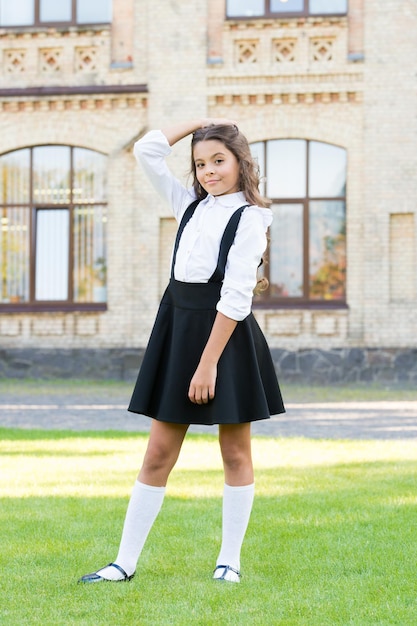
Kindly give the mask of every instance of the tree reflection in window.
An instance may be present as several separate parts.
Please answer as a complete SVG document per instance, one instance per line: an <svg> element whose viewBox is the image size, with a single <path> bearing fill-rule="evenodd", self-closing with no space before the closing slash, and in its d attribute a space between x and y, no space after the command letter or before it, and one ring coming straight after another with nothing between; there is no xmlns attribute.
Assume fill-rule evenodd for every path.
<svg viewBox="0 0 417 626"><path fill-rule="evenodd" d="M274 220L271 227L267 262L263 270L271 285L262 300L272 302L336 302L345 301L346 295L346 150L340 147L320 142L295 139L283 139L256 143L251 146L253 154L257 158L261 174L264 180L261 191L272 200L271 208L274 214Z"/></svg>

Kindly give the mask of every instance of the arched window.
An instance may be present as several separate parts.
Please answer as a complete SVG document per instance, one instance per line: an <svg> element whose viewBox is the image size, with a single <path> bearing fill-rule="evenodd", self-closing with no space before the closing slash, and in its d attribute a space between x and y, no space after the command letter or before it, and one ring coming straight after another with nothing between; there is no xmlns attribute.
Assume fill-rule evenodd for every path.
<svg viewBox="0 0 417 626"><path fill-rule="evenodd" d="M304 303L338 305L345 302L346 270L346 150L337 146L319 142L296 139L285 139L254 143L251 148L259 163L261 174L264 179L262 193L272 201L271 208L275 216L271 227L267 262L264 266L264 271L271 284L263 299L270 303Z"/></svg>
<svg viewBox="0 0 417 626"><path fill-rule="evenodd" d="M107 211L106 176L106 156L92 150L62 145L46 145L17 150L0 156L0 265L1 269L0 304L1 308L51 310L56 309L103 308L106 299L106 233Z"/></svg>

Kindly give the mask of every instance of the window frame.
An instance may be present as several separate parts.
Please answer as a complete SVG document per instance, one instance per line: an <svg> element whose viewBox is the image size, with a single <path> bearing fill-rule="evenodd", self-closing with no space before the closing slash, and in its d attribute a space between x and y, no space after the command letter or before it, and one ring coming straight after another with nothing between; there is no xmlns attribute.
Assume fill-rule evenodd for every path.
<svg viewBox="0 0 417 626"><path fill-rule="evenodd" d="M348 309L346 289L347 283L347 270L345 276L345 298L332 300L322 299L309 299L310 285L310 213L309 206L311 202L320 202L343 201L345 209L345 228L347 224L347 189L344 196L309 196L310 143L322 143L347 150L344 146L320 141L316 139L312 140L303 138L283 138L271 139L254 142L263 144L263 161L266 175L267 167L267 147L268 141L276 141L301 140L306 143L306 154L305 183L306 195L302 197L292 197L274 198L266 195L273 205L303 205L303 221L302 225L303 241L302 249L303 253L302 265L303 283L303 296L271 297L269 293L269 288L254 299L254 308L264 309L277 308ZM268 245L263 257L264 262L261 267L261 272L269 281L270 277L269 262L271 240L268 235ZM347 251L347 233L345 239L345 251ZM261 188L262 194L267 192ZM267 184L261 182L262 186Z"/></svg>
<svg viewBox="0 0 417 626"><path fill-rule="evenodd" d="M29 213L29 300L25 302L0 302L0 313L58 312L87 311L106 311L108 307L107 302L74 302L74 277L73 273L74 259L74 209L84 204L74 202L73 192L74 184L74 149L81 148L105 156L105 153L78 145L58 144L47 143L21 147L1 154L0 158L17 151L30 149L29 166L29 187L28 202L10 203L0 202L0 210L4 208L26 208ZM67 209L69 214L69 234L68 275L68 300L50 300L39 301L35 299L36 285L36 214L38 210L53 210L56 209ZM70 166L69 171L70 197L68 202L55 204L44 202L35 202L33 195L33 152L37 147L62 146L70 149ZM89 202L87 206L103 206L108 207L108 199L98 202Z"/></svg>
<svg viewBox="0 0 417 626"><path fill-rule="evenodd" d="M95 25L110 25L112 19L104 21L82 22L77 22L77 0L71 0L71 20L57 21L40 21L40 4L41 0L33 0L34 6L34 19L32 24L22 24L4 25L0 23L0 29L26 29L35 28L64 27L87 27Z"/></svg>
<svg viewBox="0 0 417 626"><path fill-rule="evenodd" d="M271 11L271 0L263 0L265 9L262 15L251 15L253 16L243 15L229 16L227 8L227 0L226 2L225 16L227 20L231 21L269 19L273 19L301 17L337 17L341 18L346 17L349 11L349 0L346 0L346 12L326 13L311 13L309 10L309 0L303 0L303 10L296 12L275 12Z"/></svg>

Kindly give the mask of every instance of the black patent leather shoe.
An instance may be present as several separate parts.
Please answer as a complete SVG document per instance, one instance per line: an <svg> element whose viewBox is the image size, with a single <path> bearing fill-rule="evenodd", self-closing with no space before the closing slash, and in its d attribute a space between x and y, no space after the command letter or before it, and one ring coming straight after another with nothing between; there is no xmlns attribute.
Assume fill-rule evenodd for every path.
<svg viewBox="0 0 417 626"><path fill-rule="evenodd" d="M228 565L217 565L213 573L213 577L215 580L232 582L236 583L240 583L241 575L240 571Z"/></svg>
<svg viewBox="0 0 417 626"><path fill-rule="evenodd" d="M134 576L135 572L129 576L124 570L124 569L115 563L110 563L104 567L109 567L111 566L116 568L122 575L124 577L117 580L110 580L105 578L101 576L96 572L89 574L85 575L78 580L78 583L88 583L111 582L126 582L131 580ZM99 569L105 569L104 568Z"/></svg>

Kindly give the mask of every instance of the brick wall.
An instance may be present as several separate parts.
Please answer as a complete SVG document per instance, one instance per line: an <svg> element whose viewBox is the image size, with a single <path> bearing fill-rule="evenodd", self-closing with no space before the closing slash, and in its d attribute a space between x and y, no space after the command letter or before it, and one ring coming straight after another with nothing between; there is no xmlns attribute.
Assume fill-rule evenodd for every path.
<svg viewBox="0 0 417 626"><path fill-rule="evenodd" d="M254 309L273 349L286 351L397 348L417 347L416 192L417 152L414 145L417 132L415 77L417 70L417 17L413 0L404 1L400 12L395 1L350 0L348 17L268 20L225 20L225 0L203 0L167 3L161 0L114 0L112 27L0 30L0 76L3 88L68 87L96 86L95 94L75 93L1 95L0 102L0 128L3 152L31 145L58 143L85 147L108 154L108 308L106 312L4 313L0 314L0 349L140 349L145 346L168 271L173 228L170 210L155 194L131 155L134 141L149 128L159 127L185 118L209 115L236 119L250 141L299 137L343 146L348 152L347 224L347 309ZM174 172L186 182L190 146L187 139L176 146L169 162ZM133 93L99 92L100 86L146 85L148 92Z"/></svg>

